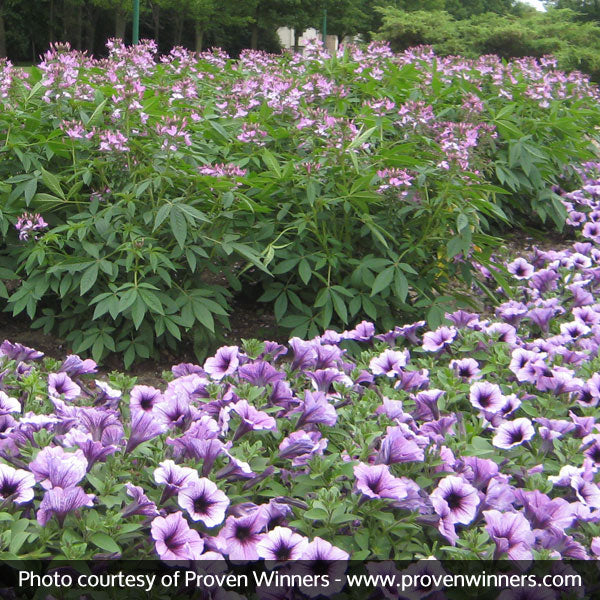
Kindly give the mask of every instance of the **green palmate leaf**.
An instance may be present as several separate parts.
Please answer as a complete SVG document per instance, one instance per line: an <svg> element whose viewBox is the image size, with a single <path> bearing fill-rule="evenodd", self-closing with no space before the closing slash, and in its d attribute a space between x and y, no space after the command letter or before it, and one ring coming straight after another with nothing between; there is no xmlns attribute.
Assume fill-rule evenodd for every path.
<svg viewBox="0 0 600 600"><path fill-rule="evenodd" d="M360 132L352 141L348 147L349 150L357 148L361 146L365 143L377 128L378 127L372 127L364 131Z"/></svg>
<svg viewBox="0 0 600 600"><path fill-rule="evenodd" d="M245 244L240 243L236 242L232 242L231 245L234 251L241 255L245 258L250 261L251 264L257 267L257 268L270 276L272 276L271 272L262 263L260 259L260 255L256 254L250 247Z"/></svg>
<svg viewBox="0 0 600 600"><path fill-rule="evenodd" d="M191 224L195 221L210 222L210 219L203 213L194 207L187 204L180 203L175 205L188 219Z"/></svg>
<svg viewBox="0 0 600 600"><path fill-rule="evenodd" d="M34 178L29 181L25 183L23 188L25 200L28 207L29 206L37 190L38 182L37 178Z"/></svg>
<svg viewBox="0 0 600 600"><path fill-rule="evenodd" d="M85 126L91 127L95 125L99 125L102 120L102 113L107 103L107 99L103 99L97 106L87 122L83 121Z"/></svg>
<svg viewBox="0 0 600 600"><path fill-rule="evenodd" d="M213 316L210 310L206 307L204 303L200 301L194 301L192 306L194 315L196 319L206 327L209 331L214 332L214 321Z"/></svg>
<svg viewBox="0 0 600 600"><path fill-rule="evenodd" d="M309 263L305 258L302 258L298 266L298 269L300 277L306 286L310 281L312 273Z"/></svg>
<svg viewBox="0 0 600 600"><path fill-rule="evenodd" d="M172 205L170 212L170 224L171 230L180 248L184 249L187 236L187 222L186 218L180 209L178 205Z"/></svg>
<svg viewBox="0 0 600 600"><path fill-rule="evenodd" d="M470 223L467 215L463 213L460 213L457 218L457 229L459 232L464 229L468 227Z"/></svg>
<svg viewBox="0 0 600 600"><path fill-rule="evenodd" d="M375 295L380 293L384 290L390 287L391 284L394 277L394 273L395 271L393 266L390 266L380 273L376 277L371 290L371 296L375 296Z"/></svg>
<svg viewBox="0 0 600 600"><path fill-rule="evenodd" d="M147 307L151 312L160 314L164 314L162 304L160 300L156 294L151 291L147 290L143 288L139 288L139 295Z"/></svg>
<svg viewBox="0 0 600 600"><path fill-rule="evenodd" d="M345 303L343 299L336 293L333 290L331 293L331 297L335 311L345 325L348 321L348 317L347 308Z"/></svg>
<svg viewBox="0 0 600 600"><path fill-rule="evenodd" d="M372 301L368 297L364 296L362 298L362 306L366 314L373 320L377 320L378 316L378 311Z"/></svg>
<svg viewBox="0 0 600 600"><path fill-rule="evenodd" d="M157 211L154 223L153 231L156 231L161 224L162 224L169 214L173 205L170 203L166 203L161 206Z"/></svg>
<svg viewBox="0 0 600 600"><path fill-rule="evenodd" d="M99 268L98 262L88 268L83 274L81 278L80 285L80 294L82 295L92 288L96 282L98 276Z"/></svg>
<svg viewBox="0 0 600 600"><path fill-rule="evenodd" d="M138 297L138 292L136 288L131 288L121 294L119 301L119 312L121 313L128 309L135 302Z"/></svg>
<svg viewBox="0 0 600 600"><path fill-rule="evenodd" d="M115 553L121 553L122 551L120 547L111 537L106 534L102 533L95 533L90 536L90 541L98 547L108 552Z"/></svg>
<svg viewBox="0 0 600 600"><path fill-rule="evenodd" d="M394 289L395 295L399 298L401 302L405 302L408 294L409 286L408 281L406 277L400 269L396 269L394 277Z"/></svg>
<svg viewBox="0 0 600 600"><path fill-rule="evenodd" d="M57 196L65 201L65 195L62 189L59 178L55 175L49 172L42 168L42 180L45 185Z"/></svg>
<svg viewBox="0 0 600 600"><path fill-rule="evenodd" d="M146 313L147 307L141 296L138 295L135 300L131 308L131 314L135 329L139 329Z"/></svg>
<svg viewBox="0 0 600 600"><path fill-rule="evenodd" d="M274 314L277 321L281 321L286 312L288 305L288 299L286 294L282 292L277 299L274 304Z"/></svg>
<svg viewBox="0 0 600 600"><path fill-rule="evenodd" d="M263 149L262 156L264 162L269 169L275 173L278 178L281 178L281 169L279 165L273 154L266 149Z"/></svg>
<svg viewBox="0 0 600 600"><path fill-rule="evenodd" d="M104 353L105 346L104 341L101 335L98 335L94 340L91 349L93 359L97 362L101 362L100 361Z"/></svg>

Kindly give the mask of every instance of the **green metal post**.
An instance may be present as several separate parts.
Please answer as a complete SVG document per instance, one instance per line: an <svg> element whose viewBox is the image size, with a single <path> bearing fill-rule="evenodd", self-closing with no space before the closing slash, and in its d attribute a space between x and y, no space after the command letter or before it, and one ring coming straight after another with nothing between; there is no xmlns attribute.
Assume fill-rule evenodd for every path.
<svg viewBox="0 0 600 600"><path fill-rule="evenodd" d="M132 43L136 45L139 41L139 0L133 0L133 14L132 37Z"/></svg>
<svg viewBox="0 0 600 600"><path fill-rule="evenodd" d="M324 7L323 16L323 17L322 40L324 45L326 44L327 30L327 9L325 8Z"/></svg>

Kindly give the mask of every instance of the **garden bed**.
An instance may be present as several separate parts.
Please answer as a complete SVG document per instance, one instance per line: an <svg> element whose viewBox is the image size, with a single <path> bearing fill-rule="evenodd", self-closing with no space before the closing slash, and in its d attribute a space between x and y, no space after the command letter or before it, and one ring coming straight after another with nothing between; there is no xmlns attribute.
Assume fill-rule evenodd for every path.
<svg viewBox="0 0 600 600"><path fill-rule="evenodd" d="M368 321L341 333L329 331L312 340L291 339L288 345L250 340L239 346L225 346L201 365L179 363L159 388L135 385L127 377L93 385L95 363L71 356L66 361L45 360L33 350L6 342L2 346L3 466L5 557L89 559L97 555L193 560L207 556L235 560L271 559L286 546L289 558L301 558L318 544L341 557L409 560L421 557L476 559L509 558L513 560L567 558L584 559L600 556L600 489L595 481L600 458L596 419L599 400L597 299L600 232L594 220L598 212L596 169L588 166L589 178L582 189L564 196L570 224L582 229L583 238L569 249L540 251L507 263L514 282L493 320L460 310L448 315L448 324L430 331L422 321L379 335ZM175 527L186 544L164 535L167 527Z"/></svg>

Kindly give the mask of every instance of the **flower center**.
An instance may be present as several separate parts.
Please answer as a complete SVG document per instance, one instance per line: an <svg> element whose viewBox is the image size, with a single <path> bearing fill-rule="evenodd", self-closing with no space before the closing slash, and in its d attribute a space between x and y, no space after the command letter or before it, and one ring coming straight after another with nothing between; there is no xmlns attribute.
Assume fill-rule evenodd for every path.
<svg viewBox="0 0 600 600"><path fill-rule="evenodd" d="M18 484L14 482L4 482L0 489L0 494L4 499L12 495L18 491Z"/></svg>
<svg viewBox="0 0 600 600"><path fill-rule="evenodd" d="M194 508L194 512L202 514L207 513L209 508L213 503L204 496L199 497L194 499L193 508Z"/></svg>
<svg viewBox="0 0 600 600"><path fill-rule="evenodd" d="M516 430L518 431L511 432L510 435L510 440L511 444L515 444L520 442L523 441L524 436L522 431L520 430Z"/></svg>
<svg viewBox="0 0 600 600"><path fill-rule="evenodd" d="M140 406L142 410L147 411L151 410L153 406L153 398L149 397L144 397L140 402Z"/></svg>
<svg viewBox="0 0 600 600"><path fill-rule="evenodd" d="M291 556L291 550L289 547L285 546L281 546L281 547L277 549L275 553L277 558L277 560L289 560Z"/></svg>
<svg viewBox="0 0 600 600"><path fill-rule="evenodd" d="M461 496L455 492L452 492L447 496L446 501L450 510L454 510L460 507L462 498L462 496Z"/></svg>
<svg viewBox="0 0 600 600"><path fill-rule="evenodd" d="M243 541L245 541L252 537L252 532L249 526L238 526L236 529L235 536L238 540Z"/></svg>

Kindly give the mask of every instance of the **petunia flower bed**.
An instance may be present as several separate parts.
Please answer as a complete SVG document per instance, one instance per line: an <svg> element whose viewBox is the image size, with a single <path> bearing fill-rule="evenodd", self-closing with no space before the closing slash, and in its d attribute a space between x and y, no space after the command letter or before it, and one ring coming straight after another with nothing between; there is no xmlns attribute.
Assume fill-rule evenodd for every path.
<svg viewBox="0 0 600 600"><path fill-rule="evenodd" d="M470 300L459 293L476 279L476 262L486 267L501 225L531 224L562 227L566 214L553 185L572 191L582 184L574 166L594 158L593 138L600 123L598 90L580 73L561 73L551 57L503 62L494 56L437 58L430 48L415 48L396 55L380 41L365 48L350 46L331 56L319 45L309 46L303 54L270 55L246 50L236 61L217 50L197 54L178 48L161 57L152 41L128 47L112 39L106 58L97 60L60 44L52 47L38 65L25 70L0 61L0 201L0 291L13 315L28 315L34 327L63 336L75 352L101 361L108 353L120 353L127 369L134 360L154 356L163 348L177 349L183 341L193 342L201 363L211 353L233 310L233 296L251 288L291 337L311 338L328 329L349 329L366 317L384 331L404 320L426 319L436 329L449 307ZM495 282L508 287L506 272L491 270Z"/></svg>
<svg viewBox="0 0 600 600"><path fill-rule="evenodd" d="M30 348L6 341L0 346L2 360L0 410L1 558L150 558L168 560L414 559L433 556L440 559L587 559L600 557L600 434L598 429L600 305L596 302L600 278L600 235L594 227L600 213L600 163L585 165L583 188L563 195L571 226L581 230L581 240L565 251L539 251L506 264L514 277L511 297L498 307L494 319L459 310L447 315L447 324L431 331L420 321L377 334L369 321L339 333L329 330L310 340L292 338L287 345L249 340L241 346L224 346L202 364L175 365L160 388L132 384L128 377L116 374L108 383L94 378L97 363L71 355L59 363Z"/></svg>

